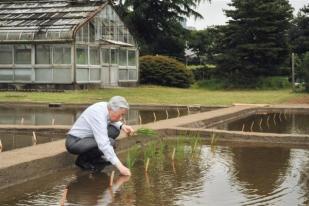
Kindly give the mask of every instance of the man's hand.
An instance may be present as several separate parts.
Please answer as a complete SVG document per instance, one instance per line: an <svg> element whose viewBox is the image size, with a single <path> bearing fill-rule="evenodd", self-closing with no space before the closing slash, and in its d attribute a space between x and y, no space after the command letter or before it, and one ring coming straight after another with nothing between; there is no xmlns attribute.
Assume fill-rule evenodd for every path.
<svg viewBox="0 0 309 206"><path fill-rule="evenodd" d="M131 176L131 171L120 162L115 166L117 167L119 171L122 175Z"/></svg>
<svg viewBox="0 0 309 206"><path fill-rule="evenodd" d="M134 131L134 129L130 126L124 124L121 129L128 135L130 136L133 135Z"/></svg>

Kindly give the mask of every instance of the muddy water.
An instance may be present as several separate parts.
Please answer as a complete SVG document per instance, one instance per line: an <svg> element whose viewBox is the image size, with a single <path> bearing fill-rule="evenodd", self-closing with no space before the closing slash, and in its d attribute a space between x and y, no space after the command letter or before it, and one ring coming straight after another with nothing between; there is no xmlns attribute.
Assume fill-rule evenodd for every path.
<svg viewBox="0 0 309 206"><path fill-rule="evenodd" d="M228 123L219 126L216 128L231 130L236 131L240 131L242 130L247 132L251 131L256 132L279 133L296 134L309 134L309 114L303 113L304 114L298 113L267 113L263 114L257 114L249 116L245 118L241 119Z"/></svg>
<svg viewBox="0 0 309 206"><path fill-rule="evenodd" d="M8 124L41 125L49 125L53 124L58 125L72 125L80 115L84 109L71 109L54 108L34 107L30 108L22 107L18 108L6 107L0 107L0 124ZM130 109L128 113L125 118L128 124L140 124L139 116L141 116L142 124L153 122L156 118L156 122L157 121L169 118L174 118L178 116L181 116L196 112L198 111L189 111L186 109L178 109L180 110L174 109L150 110Z"/></svg>
<svg viewBox="0 0 309 206"><path fill-rule="evenodd" d="M0 191L0 205L59 205L63 190L68 187L66 205L138 205L167 205L186 205L190 206L221 205L309 205L309 150L271 147L236 147L220 146L212 147L208 145L201 145L201 151L192 156L191 150L187 147L184 153L176 154L176 159L172 163L170 150L161 158L151 158L149 172L145 174L143 161L138 159L132 169L132 178L120 177L117 173L112 188L108 187L110 173L97 173L81 172L77 169L61 172L18 187L18 189L11 188L7 191ZM14 196L8 194L20 194Z"/></svg>

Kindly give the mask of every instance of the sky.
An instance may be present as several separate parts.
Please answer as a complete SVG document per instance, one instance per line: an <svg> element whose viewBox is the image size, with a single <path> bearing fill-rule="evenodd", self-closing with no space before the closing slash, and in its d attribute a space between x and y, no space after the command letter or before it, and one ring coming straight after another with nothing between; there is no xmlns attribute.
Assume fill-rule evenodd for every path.
<svg viewBox="0 0 309 206"><path fill-rule="evenodd" d="M230 8L227 4L232 1L228 0L211 0L211 4L205 0L204 2L202 1L196 10L205 18L201 20L194 20L194 18L189 18L187 21L187 26L192 27L194 27L199 30L207 28L208 26L225 24L226 20L227 22L227 17L223 14L223 9L227 9ZM308 0L289 0L290 4L294 7L294 16L304 5L308 4Z"/></svg>

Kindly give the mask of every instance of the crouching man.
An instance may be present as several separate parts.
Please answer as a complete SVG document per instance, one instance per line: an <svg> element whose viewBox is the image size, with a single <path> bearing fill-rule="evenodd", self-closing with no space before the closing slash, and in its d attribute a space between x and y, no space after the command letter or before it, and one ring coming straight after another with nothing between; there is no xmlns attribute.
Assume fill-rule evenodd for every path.
<svg viewBox="0 0 309 206"><path fill-rule="evenodd" d="M122 175L131 175L130 170L121 163L114 150L115 139L117 138L121 130L122 130L129 135L134 132L133 128L122 123L123 116L128 112L129 106L125 98L118 96L114 96L107 102L102 102L96 103L88 107L80 116L67 134L66 147L70 153L78 155L75 164L81 168L87 170L96 170L101 169L106 165L110 163L116 167Z"/></svg>

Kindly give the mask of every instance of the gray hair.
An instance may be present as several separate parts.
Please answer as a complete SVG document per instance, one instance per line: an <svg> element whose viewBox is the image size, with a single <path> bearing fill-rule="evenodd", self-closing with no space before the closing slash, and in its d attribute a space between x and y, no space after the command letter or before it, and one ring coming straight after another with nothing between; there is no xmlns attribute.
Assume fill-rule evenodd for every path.
<svg viewBox="0 0 309 206"><path fill-rule="evenodd" d="M115 96L111 98L108 103L108 107L112 110L115 111L121 109L127 109L127 110L129 109L129 105L127 101L124 97L120 96Z"/></svg>

